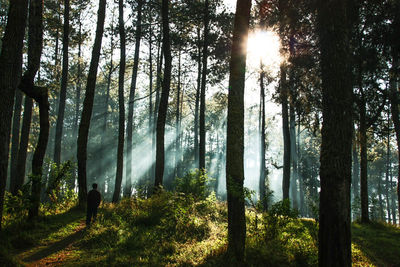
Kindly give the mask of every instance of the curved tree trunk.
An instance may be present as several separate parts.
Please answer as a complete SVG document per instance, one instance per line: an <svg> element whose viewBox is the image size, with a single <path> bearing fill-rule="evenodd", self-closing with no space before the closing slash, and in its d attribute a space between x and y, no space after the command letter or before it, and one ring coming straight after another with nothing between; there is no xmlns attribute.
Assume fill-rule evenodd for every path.
<svg viewBox="0 0 400 267"><path fill-rule="evenodd" d="M332 1L318 0L317 5L317 30L321 54L322 94L323 113L322 138L320 161L320 183L321 189L320 193L319 236L319 266L351 266L351 228L350 211L351 157L353 127L352 110L353 105L352 70L349 60L352 54L350 50L351 20L348 7L349 3L347 0L336 0Z"/></svg>
<svg viewBox="0 0 400 267"><path fill-rule="evenodd" d="M244 179L243 152L244 154L244 90L245 84L246 54L247 38L248 34L251 4L251 0L238 0L236 6L236 11L234 23L233 38L230 65L228 104L227 127L226 172L227 199L228 201L228 254L231 259L240 263L244 263L244 252L245 246L246 228L243 185Z"/></svg>
<svg viewBox="0 0 400 267"><path fill-rule="evenodd" d="M64 118L65 112L66 98L68 75L68 57L69 35L69 11L70 7L69 0L64 0L64 16L63 39L63 55L62 70L61 85L59 99L58 114L57 118L55 139L54 156L54 161L58 167L61 160L61 147L63 131Z"/></svg>
<svg viewBox="0 0 400 267"><path fill-rule="evenodd" d="M87 192L87 176L86 169L87 151L88 133L89 135L90 122L92 114L93 105L96 83L97 71L100 55L104 26L106 4L106 0L99 0L99 5L95 39L93 47L91 60L87 80L85 96L79 128L77 144L78 174L78 189L79 205L82 209L86 206Z"/></svg>
<svg viewBox="0 0 400 267"><path fill-rule="evenodd" d="M40 127L40 131L37 145L34 152L32 162L32 180L31 203L28 216L29 220L36 218L38 215L40 200L42 173L42 168L47 146L49 134L49 105L47 88L38 87L34 85L34 79L39 68L43 42L43 2L40 1L30 0L29 9L28 55L28 67L21 80L20 89L29 96L35 99L35 100L39 105Z"/></svg>
<svg viewBox="0 0 400 267"><path fill-rule="evenodd" d="M0 56L0 117L2 118L0 121L0 202L0 231L1 229L1 222L3 211L4 194L6 185L10 136L11 126L12 109L14 102L15 91L18 85L21 73L23 40L25 33L25 29L27 13L28 0L13 0L15 1L10 1L7 24L3 38Z"/></svg>
<svg viewBox="0 0 400 267"><path fill-rule="evenodd" d="M124 82L126 62L126 50L125 31L123 17L123 0L119 0L119 23L120 45L120 67L119 72L118 91L119 113L118 143L117 150L117 163L116 176L115 187L112 201L115 203L119 201L121 191L121 187L123 172L123 159L124 139L125 117L124 94Z"/></svg>
<svg viewBox="0 0 400 267"><path fill-rule="evenodd" d="M157 122L156 141L156 154L155 177L155 182L154 186L156 192L159 187L163 185L163 179L165 159L164 143L165 125L168 106L168 101L170 88L171 74L172 63L171 50L170 40L169 17L169 6L168 8L169 0L162 0L162 11L163 45L162 44L165 62L164 73L164 77L162 83L162 90L158 112Z"/></svg>

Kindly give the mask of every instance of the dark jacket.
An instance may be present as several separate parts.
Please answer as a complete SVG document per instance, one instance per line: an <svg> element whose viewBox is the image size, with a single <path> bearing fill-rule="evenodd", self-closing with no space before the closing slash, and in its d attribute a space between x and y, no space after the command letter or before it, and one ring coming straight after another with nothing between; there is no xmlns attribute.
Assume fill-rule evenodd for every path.
<svg viewBox="0 0 400 267"><path fill-rule="evenodd" d="M93 189L89 191L87 199L87 206L91 208L96 208L100 205L101 199L101 194L95 189Z"/></svg>

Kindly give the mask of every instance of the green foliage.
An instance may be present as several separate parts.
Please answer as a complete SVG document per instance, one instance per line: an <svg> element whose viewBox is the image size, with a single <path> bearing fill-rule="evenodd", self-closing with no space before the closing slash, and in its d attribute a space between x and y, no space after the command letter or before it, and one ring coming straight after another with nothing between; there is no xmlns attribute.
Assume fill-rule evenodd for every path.
<svg viewBox="0 0 400 267"><path fill-rule="evenodd" d="M187 195L192 195L195 199L202 200L206 199L211 192L209 188L209 184L213 179L209 177L206 171L196 169L186 173L185 177L179 178L177 177L175 181L175 188L176 192L183 193Z"/></svg>
<svg viewBox="0 0 400 267"><path fill-rule="evenodd" d="M55 251L39 262L43 265L56 259L59 264L70 266L196 266L222 266L226 265L227 221L227 209L225 203L218 203L213 192L205 200L196 201L192 195L160 191L150 199L124 198L117 204L104 204L100 207L97 222L90 228L83 231L85 214L77 209L72 209L67 212L43 217L35 223L34 231L29 223L9 224L0 235L0 266L11 266L28 264L23 260L41 251ZM287 200L273 204L269 213L247 212L247 220L251 220L255 214L260 219L258 228L253 224L247 225L246 252L245 266L317 266L318 255L317 248L318 225L314 220L297 218L296 211L292 210ZM392 266L399 262L399 243L400 228L385 224L374 223L366 225L354 224L352 228L353 236L352 254L353 258L353 266ZM270 232L275 226L275 235L271 236ZM273 217L276 221L267 219Z"/></svg>
<svg viewBox="0 0 400 267"><path fill-rule="evenodd" d="M279 233L280 229L284 227L289 223L298 217L298 211L290 207L290 199L285 199L278 202L271 206L270 211L269 209L268 213L264 216L265 224L269 226L265 228L265 236L266 240L271 240L276 238Z"/></svg>
<svg viewBox="0 0 400 267"><path fill-rule="evenodd" d="M30 187L28 183L21 188L23 189L18 191L17 195L13 195L7 191L5 193L4 205L4 209L3 220L5 226L11 223L20 222L25 219L27 215L27 211L30 206L30 197L29 199L30 191Z"/></svg>

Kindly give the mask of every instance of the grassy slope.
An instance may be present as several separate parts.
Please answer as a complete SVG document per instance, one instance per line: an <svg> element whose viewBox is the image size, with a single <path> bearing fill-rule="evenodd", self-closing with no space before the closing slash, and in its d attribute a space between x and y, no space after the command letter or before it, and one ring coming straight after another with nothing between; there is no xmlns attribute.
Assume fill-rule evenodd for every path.
<svg viewBox="0 0 400 267"><path fill-rule="evenodd" d="M184 266L198 265L209 266L223 266L225 262L227 216L225 205L216 203L213 199L197 202L179 195L163 194L162 196L148 200L126 200L116 206L108 204L101 209L98 222L89 229L84 229L84 213L77 210L71 210L65 213L47 217L36 223L34 231L26 224L9 226L2 234L0 244L0 265L40 265L61 263L66 266L78 265L83 266ZM266 220L260 214L256 217L254 211L248 211L246 256L247 266L315 266L317 262L317 229L314 221L279 217ZM400 263L400 228L381 224L362 225L353 224L353 266L395 266Z"/></svg>

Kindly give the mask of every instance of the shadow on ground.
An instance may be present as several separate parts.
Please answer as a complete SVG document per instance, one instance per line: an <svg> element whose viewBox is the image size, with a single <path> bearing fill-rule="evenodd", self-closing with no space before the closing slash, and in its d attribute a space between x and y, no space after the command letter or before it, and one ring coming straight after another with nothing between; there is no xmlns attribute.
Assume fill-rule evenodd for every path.
<svg viewBox="0 0 400 267"><path fill-rule="evenodd" d="M84 236L85 228L82 229L51 245L40 250L32 255L27 257L22 260L27 263L31 262L38 261L67 248L67 247L81 239Z"/></svg>

